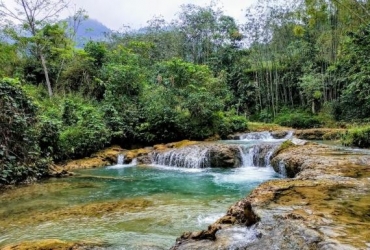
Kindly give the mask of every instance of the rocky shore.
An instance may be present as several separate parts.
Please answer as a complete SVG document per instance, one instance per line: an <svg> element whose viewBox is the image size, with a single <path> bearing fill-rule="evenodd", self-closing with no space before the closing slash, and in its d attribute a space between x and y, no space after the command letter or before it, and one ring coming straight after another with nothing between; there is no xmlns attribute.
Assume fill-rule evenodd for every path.
<svg viewBox="0 0 370 250"><path fill-rule="evenodd" d="M172 249L310 249L370 249L370 155L362 151L349 151L316 144L309 143L301 146L292 145L282 150L273 158L271 163L277 172L285 171L289 178L285 179L268 181L257 188L247 197L230 207L226 214L207 229L200 232L187 232L177 239L176 244ZM246 241L237 244L231 239L223 237L228 231L241 227L247 229L244 234Z"/></svg>

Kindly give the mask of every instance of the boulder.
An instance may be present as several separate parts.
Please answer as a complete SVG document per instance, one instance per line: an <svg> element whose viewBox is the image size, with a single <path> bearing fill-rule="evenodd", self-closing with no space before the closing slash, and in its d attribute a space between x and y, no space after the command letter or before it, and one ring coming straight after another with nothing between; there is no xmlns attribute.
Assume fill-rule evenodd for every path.
<svg viewBox="0 0 370 250"><path fill-rule="evenodd" d="M221 144L214 144L209 146L209 150L210 164L211 167L222 168L222 167L227 168L231 168L240 167L241 163L241 159L240 152L239 148L233 145Z"/></svg>

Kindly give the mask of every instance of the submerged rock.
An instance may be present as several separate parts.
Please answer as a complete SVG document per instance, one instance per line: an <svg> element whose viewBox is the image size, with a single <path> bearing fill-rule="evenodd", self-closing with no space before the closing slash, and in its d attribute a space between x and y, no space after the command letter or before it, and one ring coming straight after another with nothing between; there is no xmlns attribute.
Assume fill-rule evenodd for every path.
<svg viewBox="0 0 370 250"><path fill-rule="evenodd" d="M4 250L49 250L53 249L64 250L81 250L94 249L98 250L100 249L104 249L103 245L99 243L87 242L68 242L55 239L46 239L48 240L33 241L23 242L6 246L1 249Z"/></svg>
<svg viewBox="0 0 370 250"><path fill-rule="evenodd" d="M192 237L194 233L188 233L189 237L182 237L178 239L173 249L305 249L365 249L369 248L370 230L370 154L366 152L335 149L327 146L310 144L292 146L280 151L270 162L277 172L283 165L289 179L271 180L260 185L247 197L238 202L229 209L226 215L214 223L210 228L218 228L214 238L204 238ZM239 228L244 226L252 237L246 237L235 246L231 241L225 241L224 234L232 228ZM227 237L232 239L232 234Z"/></svg>

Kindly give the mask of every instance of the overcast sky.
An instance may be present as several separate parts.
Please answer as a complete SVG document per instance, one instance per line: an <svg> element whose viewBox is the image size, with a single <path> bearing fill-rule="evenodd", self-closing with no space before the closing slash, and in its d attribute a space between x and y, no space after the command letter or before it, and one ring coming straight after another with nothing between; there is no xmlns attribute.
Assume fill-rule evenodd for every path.
<svg viewBox="0 0 370 250"><path fill-rule="evenodd" d="M72 9L77 8L82 8L86 10L91 18L98 20L110 28L116 30L120 29L124 25L128 25L132 28L139 28L145 26L147 21L152 19L155 16L161 15L168 21L172 20L180 9L180 5L190 3L202 6L207 6L210 2L210 0L70 0ZM244 13L246 8L257 0L219 0L219 5L223 7L224 13L233 17L239 22L243 22ZM14 0L5 0L5 2L11 2Z"/></svg>

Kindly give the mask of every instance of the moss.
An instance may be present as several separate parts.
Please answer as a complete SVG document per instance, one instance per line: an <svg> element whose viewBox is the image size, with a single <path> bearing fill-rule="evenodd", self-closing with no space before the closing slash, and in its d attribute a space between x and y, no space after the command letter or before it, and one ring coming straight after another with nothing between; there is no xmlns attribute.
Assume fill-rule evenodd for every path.
<svg viewBox="0 0 370 250"><path fill-rule="evenodd" d="M297 146L290 140L287 140L285 141L280 145L278 149L276 149L271 158L275 157L277 155L283 151L291 147Z"/></svg>

